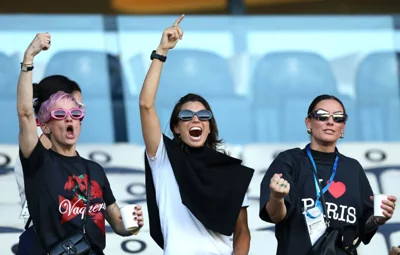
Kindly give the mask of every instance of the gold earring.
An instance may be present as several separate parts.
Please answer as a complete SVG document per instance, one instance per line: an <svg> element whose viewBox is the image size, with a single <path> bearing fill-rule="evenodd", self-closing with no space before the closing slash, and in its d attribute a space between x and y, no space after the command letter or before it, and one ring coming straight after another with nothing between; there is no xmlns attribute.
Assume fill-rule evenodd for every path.
<svg viewBox="0 0 400 255"><path fill-rule="evenodd" d="M344 133L341 133L340 136L341 139L345 138L344 137Z"/></svg>
<svg viewBox="0 0 400 255"><path fill-rule="evenodd" d="M307 129L307 133L310 134L312 133L312 131L309 127L309 129Z"/></svg>

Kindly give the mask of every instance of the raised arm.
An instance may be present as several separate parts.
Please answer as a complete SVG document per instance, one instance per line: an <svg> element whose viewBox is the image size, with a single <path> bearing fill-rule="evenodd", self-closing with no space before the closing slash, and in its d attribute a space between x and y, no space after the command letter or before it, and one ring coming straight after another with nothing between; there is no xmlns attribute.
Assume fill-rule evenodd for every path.
<svg viewBox="0 0 400 255"><path fill-rule="evenodd" d="M30 156L38 141L36 124L32 102L33 95L32 78L32 71L21 70L18 83L17 94L17 110L19 122L19 144L22 154L26 159ZM33 65L34 58L40 51L49 49L50 45L50 34L47 33L43 34L37 34L34 39L25 51L24 57L22 65L25 67L32 67Z"/></svg>
<svg viewBox="0 0 400 255"><path fill-rule="evenodd" d="M155 108L155 100L163 64L163 62L158 59L153 59L150 67L147 73L140 95L140 111L142 131L147 153L150 157L154 157L158 148L161 136L161 130L159 120ZM182 39L183 32L179 26L179 23L184 19L184 14L174 22L173 26L168 28L163 32L160 44L157 49L156 53L163 56L167 55L168 51L176 46L178 39Z"/></svg>
<svg viewBox="0 0 400 255"><path fill-rule="evenodd" d="M294 202L294 192L290 190L293 187L295 191L295 185L292 179L293 173L292 167L286 162L290 161L281 152L272 163L268 169L261 183L260 192L260 211L259 215L261 219L267 222L274 223L276 224L282 221L291 214L296 204Z"/></svg>

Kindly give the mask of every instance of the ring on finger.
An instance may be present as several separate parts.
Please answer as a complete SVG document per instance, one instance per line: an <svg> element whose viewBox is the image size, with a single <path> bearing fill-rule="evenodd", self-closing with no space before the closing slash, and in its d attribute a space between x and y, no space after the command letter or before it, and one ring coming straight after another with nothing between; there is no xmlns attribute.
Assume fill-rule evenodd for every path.
<svg viewBox="0 0 400 255"><path fill-rule="evenodd" d="M287 185L283 183L284 184L280 184L280 186L285 187L286 189Z"/></svg>

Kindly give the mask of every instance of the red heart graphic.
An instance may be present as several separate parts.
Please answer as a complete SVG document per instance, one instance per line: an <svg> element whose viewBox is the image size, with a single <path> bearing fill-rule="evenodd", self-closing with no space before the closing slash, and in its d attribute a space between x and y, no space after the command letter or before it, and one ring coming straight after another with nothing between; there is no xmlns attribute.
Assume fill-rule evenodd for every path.
<svg viewBox="0 0 400 255"><path fill-rule="evenodd" d="M340 197L345 193L346 189L345 183L332 181L332 183L329 188L328 190L332 195L332 196L336 198L336 199Z"/></svg>

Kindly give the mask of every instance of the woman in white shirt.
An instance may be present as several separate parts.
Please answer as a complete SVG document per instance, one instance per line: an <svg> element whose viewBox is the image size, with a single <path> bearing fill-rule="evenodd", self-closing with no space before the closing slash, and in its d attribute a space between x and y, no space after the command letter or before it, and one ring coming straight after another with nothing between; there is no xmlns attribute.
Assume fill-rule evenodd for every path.
<svg viewBox="0 0 400 255"><path fill-rule="evenodd" d="M179 25L183 18L183 14L173 25L164 31L159 47L151 55L152 62L143 85L140 97L140 107L141 121L146 150L145 162L146 166L146 190L150 227L150 234L157 244L164 250L164 254L181 255L240 255L249 254L250 236L247 219L247 209L248 204L246 192L252 177L254 170L241 165L241 161L218 151L218 147L221 143L218 137L217 125L210 106L204 98L195 94L189 94L181 98L173 109L170 121L170 129L174 136L173 140L162 134L157 114L155 108L155 100L163 64L166 60L167 51L174 48L183 33ZM233 233L233 243L229 238Z"/></svg>

